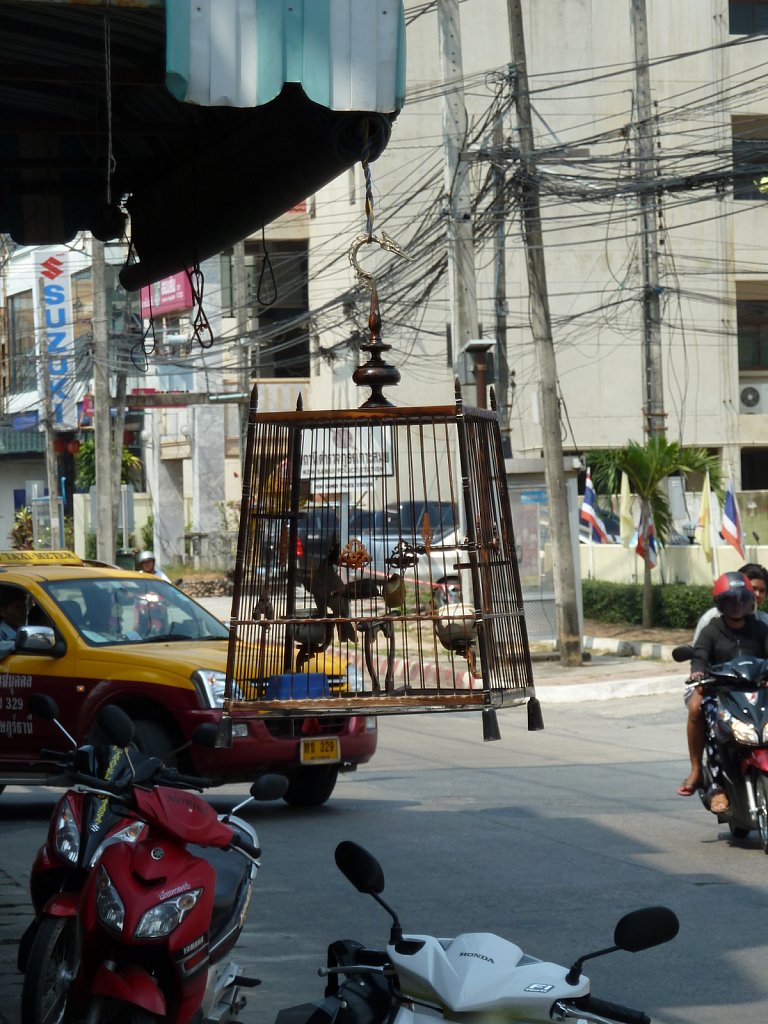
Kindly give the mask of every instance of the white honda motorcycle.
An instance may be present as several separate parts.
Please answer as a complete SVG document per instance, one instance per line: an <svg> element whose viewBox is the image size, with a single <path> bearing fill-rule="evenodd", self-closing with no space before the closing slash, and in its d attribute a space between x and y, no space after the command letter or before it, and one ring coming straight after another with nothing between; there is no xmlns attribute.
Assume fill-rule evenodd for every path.
<svg viewBox="0 0 768 1024"><path fill-rule="evenodd" d="M649 907L626 914L616 925L613 946L580 957L570 968L528 957L518 945L490 933L469 933L450 939L421 935L404 935L395 912L383 901L384 877L380 865L365 849L347 840L339 844L335 855L338 868L359 891L372 896L392 917L391 935L384 950L367 949L349 939L330 944L327 965L318 972L328 978L324 1001L285 1009L279 1013L275 1024L437 1024L441 1021L470 1024L483 1020L524 1022L535 1024L572 1019L597 1024L650 1024L650 1018L643 1012L602 1000L590 994L590 982L582 972L583 961L618 950L636 952L669 941L678 933L679 923L675 914L666 907Z"/></svg>

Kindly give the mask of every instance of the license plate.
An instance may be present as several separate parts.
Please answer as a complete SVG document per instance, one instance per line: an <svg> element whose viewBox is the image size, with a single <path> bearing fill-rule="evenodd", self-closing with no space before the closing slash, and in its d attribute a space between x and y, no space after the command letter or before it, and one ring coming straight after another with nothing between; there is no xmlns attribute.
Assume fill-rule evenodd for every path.
<svg viewBox="0 0 768 1024"><path fill-rule="evenodd" d="M340 761L340 746L338 737L324 737L322 738L306 738L301 740L300 753L300 762L304 764L321 762L331 763Z"/></svg>

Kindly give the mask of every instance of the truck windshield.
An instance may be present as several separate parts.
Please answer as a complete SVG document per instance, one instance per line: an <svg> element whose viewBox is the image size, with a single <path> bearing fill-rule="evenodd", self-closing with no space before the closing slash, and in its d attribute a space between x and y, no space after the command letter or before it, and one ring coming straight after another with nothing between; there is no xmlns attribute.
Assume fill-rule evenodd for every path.
<svg viewBox="0 0 768 1024"><path fill-rule="evenodd" d="M149 577L142 579L89 579L48 582L45 588L63 614L91 646L140 643L162 640L193 640L228 639L228 631L219 620L183 593L160 579Z"/></svg>

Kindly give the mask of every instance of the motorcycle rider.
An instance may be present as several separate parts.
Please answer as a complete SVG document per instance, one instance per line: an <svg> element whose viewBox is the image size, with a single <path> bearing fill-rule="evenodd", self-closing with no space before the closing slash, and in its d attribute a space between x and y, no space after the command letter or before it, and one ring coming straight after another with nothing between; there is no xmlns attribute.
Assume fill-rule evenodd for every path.
<svg viewBox="0 0 768 1024"><path fill-rule="evenodd" d="M697 639L691 661L690 690L687 700L689 709L688 728L689 747L692 751L691 762L691 774L678 791L684 796L683 787L690 788L693 792L700 784L701 758L705 744L708 752L708 764L714 782L708 794L709 809L716 814L727 813L730 805L721 783L721 768L715 740L717 706L716 697L703 694L697 683L706 676L709 666L727 661L742 654L763 657L768 656L768 625L755 616L755 594L750 578L739 572L726 572L718 578L713 588L713 601L720 614L705 625ZM698 709L702 711L705 724L704 735L701 742L696 732L697 728Z"/></svg>
<svg viewBox="0 0 768 1024"><path fill-rule="evenodd" d="M156 567L156 557L153 551L145 550L140 553L137 559L138 571L155 576L167 582L171 582L169 578L160 568Z"/></svg>

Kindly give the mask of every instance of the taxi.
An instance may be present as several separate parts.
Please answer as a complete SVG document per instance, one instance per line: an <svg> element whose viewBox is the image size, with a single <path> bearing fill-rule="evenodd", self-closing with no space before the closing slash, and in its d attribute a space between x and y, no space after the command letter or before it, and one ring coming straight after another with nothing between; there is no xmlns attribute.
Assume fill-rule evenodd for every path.
<svg viewBox="0 0 768 1024"><path fill-rule="evenodd" d="M264 772L280 771L290 779L285 801L296 806L322 805L331 795L340 771L350 771L373 757L377 742L376 718L371 716L256 719L232 712L232 746L209 749L187 744L198 724L222 720L229 630L214 616L174 585L143 573L90 564L68 551L0 551L0 790L6 785L56 784L52 764L41 757L41 749L62 749L62 735L55 725L30 716L29 695L37 692L50 695L58 703L61 724L79 744L89 734L103 705L117 704L133 718L137 748L177 762L180 769L210 778L213 785L251 781ZM322 655L305 670L326 673L331 689L356 689L356 667L337 656ZM17 616L21 601L24 624L12 620L11 607Z"/></svg>

